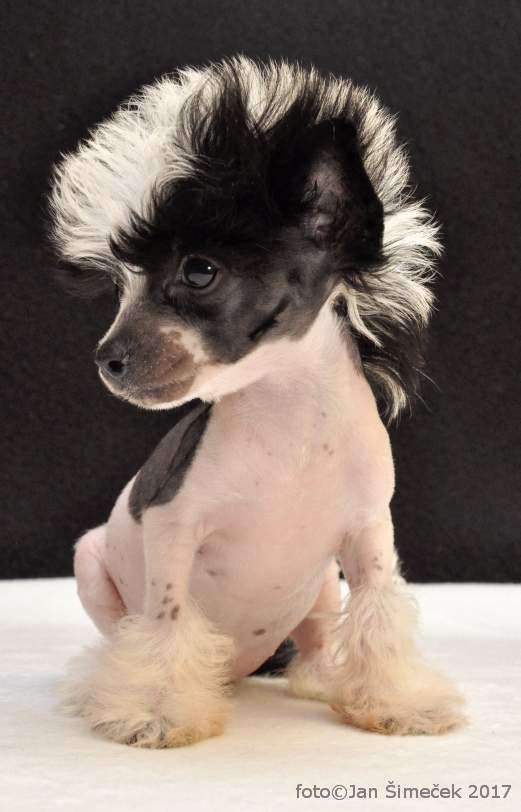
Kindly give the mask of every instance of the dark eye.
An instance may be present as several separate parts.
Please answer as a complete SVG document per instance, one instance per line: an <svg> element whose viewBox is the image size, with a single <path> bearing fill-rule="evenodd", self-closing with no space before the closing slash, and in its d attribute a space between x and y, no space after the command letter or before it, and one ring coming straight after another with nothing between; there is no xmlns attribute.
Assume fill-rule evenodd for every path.
<svg viewBox="0 0 521 812"><path fill-rule="evenodd" d="M205 258L200 256L188 256L183 261L181 271L181 276L184 283L191 287L200 289L208 287L216 277L218 270L216 266L212 264L212 262Z"/></svg>

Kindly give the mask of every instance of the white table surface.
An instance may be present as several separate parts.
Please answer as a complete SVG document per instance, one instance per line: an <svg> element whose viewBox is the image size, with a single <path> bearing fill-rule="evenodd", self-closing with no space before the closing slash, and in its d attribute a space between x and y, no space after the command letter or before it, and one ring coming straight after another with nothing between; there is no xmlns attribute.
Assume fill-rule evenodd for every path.
<svg viewBox="0 0 521 812"><path fill-rule="evenodd" d="M452 675L467 697L471 724L464 729L441 737L385 737L349 728L324 704L287 696L284 679L246 679L238 690L233 718L223 736L182 749L159 751L138 750L106 741L88 730L82 720L64 717L57 707L55 684L64 671L68 658L98 635L80 607L72 578L0 582L0 810L10 810L184 810L325 810L330 809L393 810L521 810L521 585L442 584L412 586L422 611L422 648L428 656ZM378 800L297 799L296 785L327 790L337 785L377 788ZM389 799L385 791L389 780L403 787L462 786L462 799ZM470 785L513 784L508 799L484 800L465 798Z"/></svg>

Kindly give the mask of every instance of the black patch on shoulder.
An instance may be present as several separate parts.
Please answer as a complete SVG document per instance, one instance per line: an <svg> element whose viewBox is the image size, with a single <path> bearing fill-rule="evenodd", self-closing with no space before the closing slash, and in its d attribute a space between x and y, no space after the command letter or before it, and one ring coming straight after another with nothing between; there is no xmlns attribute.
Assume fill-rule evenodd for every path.
<svg viewBox="0 0 521 812"><path fill-rule="evenodd" d="M204 433L210 416L211 406L197 399L188 404L189 409L181 408L184 413L170 432L162 439L138 474L131 490L128 503L130 513L136 521L140 521L144 511L154 505L166 504L172 500L180 488Z"/></svg>

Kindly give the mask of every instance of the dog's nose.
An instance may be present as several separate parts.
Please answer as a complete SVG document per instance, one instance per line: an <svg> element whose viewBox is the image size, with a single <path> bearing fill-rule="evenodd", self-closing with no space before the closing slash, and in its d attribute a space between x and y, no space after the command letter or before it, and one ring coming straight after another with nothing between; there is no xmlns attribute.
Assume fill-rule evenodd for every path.
<svg viewBox="0 0 521 812"><path fill-rule="evenodd" d="M128 366L128 349L123 343L116 341L101 345L97 350L95 356L95 362L102 372L109 378L120 379L124 376Z"/></svg>

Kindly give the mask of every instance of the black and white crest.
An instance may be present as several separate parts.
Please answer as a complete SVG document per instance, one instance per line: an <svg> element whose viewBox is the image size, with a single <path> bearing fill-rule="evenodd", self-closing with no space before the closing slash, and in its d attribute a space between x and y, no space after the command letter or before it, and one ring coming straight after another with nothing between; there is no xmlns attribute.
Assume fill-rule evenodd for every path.
<svg viewBox="0 0 521 812"><path fill-rule="evenodd" d="M64 260L79 268L73 275L78 284L121 279L130 287L135 276L168 250L173 235L184 245L224 244L247 254L248 246L273 246L298 223L305 239L321 250L329 250L336 277L336 310L357 340L365 371L389 417L396 417L415 391L422 363L421 338L431 312L433 298L429 285L433 276L433 261L439 250L436 225L422 203L410 199L408 161L403 148L396 140L393 118L365 88L284 62L260 64L241 56L200 70L190 69L165 77L133 97L56 168L51 204L54 218L54 238Z"/></svg>

